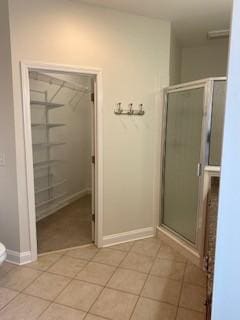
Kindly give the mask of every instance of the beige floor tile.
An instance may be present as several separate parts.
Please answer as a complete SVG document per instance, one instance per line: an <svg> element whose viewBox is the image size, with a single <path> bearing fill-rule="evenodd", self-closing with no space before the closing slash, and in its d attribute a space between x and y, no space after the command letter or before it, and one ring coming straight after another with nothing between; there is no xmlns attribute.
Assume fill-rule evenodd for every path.
<svg viewBox="0 0 240 320"><path fill-rule="evenodd" d="M168 304L164 303L162 303L152 300L144 298L140 298L138 302L135 310L131 319L132 320L175 320L175 319L177 308Z"/></svg>
<svg viewBox="0 0 240 320"><path fill-rule="evenodd" d="M185 271L184 278L184 282L194 285L198 285L201 286L206 287L207 279L206 273L204 272L198 267L190 263L188 263Z"/></svg>
<svg viewBox="0 0 240 320"><path fill-rule="evenodd" d="M0 309L2 308L14 298L18 293L18 292L11 290L7 288L1 288L0 286Z"/></svg>
<svg viewBox="0 0 240 320"><path fill-rule="evenodd" d="M62 256L53 266L48 269L48 271L54 273L65 276L70 277L75 277L78 272L83 269L83 268L87 263L87 261L70 257L71 256Z"/></svg>
<svg viewBox="0 0 240 320"><path fill-rule="evenodd" d="M57 298L56 301L58 303L78 309L85 311L88 311L100 293L102 291L103 287L97 285L84 282L77 280L73 280Z"/></svg>
<svg viewBox="0 0 240 320"><path fill-rule="evenodd" d="M184 284L183 287L181 295L180 304L181 307L189 309L196 311L203 312L205 311L205 307L204 305L206 297L206 289L198 286L188 285L190 284Z"/></svg>
<svg viewBox="0 0 240 320"><path fill-rule="evenodd" d="M137 296L106 288L103 291L91 309L90 312L94 314L114 320L126 320L130 319L130 317L137 301Z"/></svg>
<svg viewBox="0 0 240 320"><path fill-rule="evenodd" d="M83 320L106 320L106 318L104 318L90 314L87 314L86 318Z"/></svg>
<svg viewBox="0 0 240 320"><path fill-rule="evenodd" d="M123 243L116 245L111 246L108 248L118 250L126 252L130 251L130 250L134 244L134 242L125 242L127 243Z"/></svg>
<svg viewBox="0 0 240 320"><path fill-rule="evenodd" d="M40 316L39 320L83 320L86 314L85 312L57 304L54 303L49 306L49 308Z"/></svg>
<svg viewBox="0 0 240 320"><path fill-rule="evenodd" d="M6 274L7 273L14 268L16 268L16 265L6 262L5 262L1 265L0 270L0 280L3 276L4 278Z"/></svg>
<svg viewBox="0 0 240 320"><path fill-rule="evenodd" d="M33 320L37 319L42 312L48 307L49 303L49 302L46 301L35 297L28 296L24 294L20 294L13 300L3 309L0 312L0 319L3 320Z"/></svg>
<svg viewBox="0 0 240 320"><path fill-rule="evenodd" d="M107 287L121 290L138 295L143 287L146 279L147 278L147 274L137 272L137 271L130 270L124 269L118 268L120 269L117 269L113 276L107 285Z"/></svg>
<svg viewBox="0 0 240 320"><path fill-rule="evenodd" d="M103 249L101 249L93 259L93 261L106 264L108 265L117 266L120 264L126 255L126 253L122 251L105 248Z"/></svg>
<svg viewBox="0 0 240 320"><path fill-rule="evenodd" d="M150 273L153 275L162 277L166 277L175 280L182 280L182 279L184 275L185 263L177 262L173 260L157 259L156 260L153 265L152 269Z"/></svg>
<svg viewBox="0 0 240 320"><path fill-rule="evenodd" d="M107 265L97 263L93 262L89 262L87 266L85 266L83 270L79 272L77 276L76 277L77 279L82 280L96 284L102 285L104 286L113 274L115 270L115 267Z"/></svg>
<svg viewBox="0 0 240 320"><path fill-rule="evenodd" d="M69 256L76 258L87 260L91 260L97 253L100 250L93 245L85 247L82 248L74 249L73 249L66 252L66 255Z"/></svg>
<svg viewBox="0 0 240 320"><path fill-rule="evenodd" d="M184 309L179 307L177 315L177 319L175 320L205 320L205 315L206 314Z"/></svg>
<svg viewBox="0 0 240 320"><path fill-rule="evenodd" d="M29 267L37 270L44 271L45 271L51 266L59 259L60 259L61 255L52 253L53 254L48 254L41 256L38 257L38 260L32 263L26 265L26 267Z"/></svg>
<svg viewBox="0 0 240 320"><path fill-rule="evenodd" d="M68 278L53 274L49 273L43 273L40 277L35 280L31 285L24 290L25 293L41 298L48 300L54 300L58 294L62 291L71 280Z"/></svg>
<svg viewBox="0 0 240 320"><path fill-rule="evenodd" d="M163 278L152 276L150 276L146 282L144 288L142 292L142 296L149 298L158 300L162 302L166 302L175 305L179 304L178 303L180 294L181 286L181 282L179 281L172 280L167 278Z"/></svg>
<svg viewBox="0 0 240 320"><path fill-rule="evenodd" d="M0 286L9 288L17 291L21 291L24 289L38 277L41 273L40 271L39 271L24 267L15 267L7 273L4 277L0 279Z"/></svg>
<svg viewBox="0 0 240 320"><path fill-rule="evenodd" d="M186 262L187 259L183 256L180 254L175 250L169 246L165 244L161 244L158 254L158 257L162 259L173 260L177 261L178 262Z"/></svg>
<svg viewBox="0 0 240 320"><path fill-rule="evenodd" d="M148 273L150 270L154 261L152 257L150 257L138 254L133 252L129 252L125 259L123 261L120 266L126 268L131 269L136 271Z"/></svg>
<svg viewBox="0 0 240 320"><path fill-rule="evenodd" d="M133 252L149 256L155 257L160 247L160 240L156 238L150 238L141 240L135 242L131 250L131 252Z"/></svg>

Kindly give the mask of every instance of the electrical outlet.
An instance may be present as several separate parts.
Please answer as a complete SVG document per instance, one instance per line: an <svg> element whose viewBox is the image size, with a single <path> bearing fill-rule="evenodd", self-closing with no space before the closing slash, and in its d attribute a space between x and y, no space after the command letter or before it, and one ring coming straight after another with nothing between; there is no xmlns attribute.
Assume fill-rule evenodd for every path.
<svg viewBox="0 0 240 320"><path fill-rule="evenodd" d="M0 166L2 166L2 167L6 165L6 162L5 153L0 153Z"/></svg>

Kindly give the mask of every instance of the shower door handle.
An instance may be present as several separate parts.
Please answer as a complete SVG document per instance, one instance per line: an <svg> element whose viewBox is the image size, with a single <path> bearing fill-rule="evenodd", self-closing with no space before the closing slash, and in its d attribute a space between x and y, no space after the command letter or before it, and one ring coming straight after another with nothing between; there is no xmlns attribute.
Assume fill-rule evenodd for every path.
<svg viewBox="0 0 240 320"><path fill-rule="evenodd" d="M202 174L202 164L200 163L198 163L197 168L197 175L199 178Z"/></svg>

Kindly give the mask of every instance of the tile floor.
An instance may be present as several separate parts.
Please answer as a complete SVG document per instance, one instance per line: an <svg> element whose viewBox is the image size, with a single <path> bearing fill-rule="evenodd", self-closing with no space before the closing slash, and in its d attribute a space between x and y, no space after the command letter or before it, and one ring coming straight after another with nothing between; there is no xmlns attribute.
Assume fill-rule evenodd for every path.
<svg viewBox="0 0 240 320"><path fill-rule="evenodd" d="M99 250L92 245L85 247L41 256L37 262L23 266L15 266L5 263L0 269L0 320L7 320L105 320L204 320L204 303L206 292L206 283L205 274L179 254L156 238L150 238L129 243L122 244Z"/></svg>
<svg viewBox="0 0 240 320"><path fill-rule="evenodd" d="M91 197L92 196L88 195L72 203L57 211L53 214L37 222L37 228L38 250L39 253L43 253L73 247L84 245L92 242L91 235L92 237L91 214Z"/></svg>

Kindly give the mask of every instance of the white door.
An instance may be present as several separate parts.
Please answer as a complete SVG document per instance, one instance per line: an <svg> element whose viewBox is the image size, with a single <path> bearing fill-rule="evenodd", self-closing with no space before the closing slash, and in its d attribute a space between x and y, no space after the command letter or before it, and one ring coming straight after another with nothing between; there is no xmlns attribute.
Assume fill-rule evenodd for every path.
<svg viewBox="0 0 240 320"><path fill-rule="evenodd" d="M92 142L91 147L92 153L92 163L91 167L92 167L91 173L92 185L91 192L92 190L91 199L92 221L92 241L95 242L95 194L95 171L96 173L95 166L96 161L95 154L96 156L95 147L96 146L95 139L95 134L96 134L95 130L96 104L96 81L94 78L93 88L93 92L91 96L92 105L92 121L91 130Z"/></svg>

